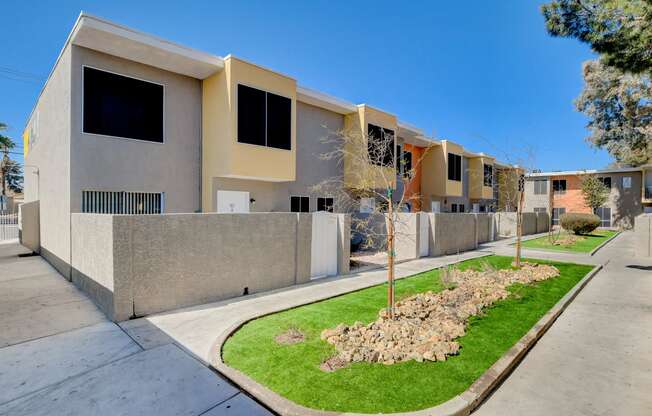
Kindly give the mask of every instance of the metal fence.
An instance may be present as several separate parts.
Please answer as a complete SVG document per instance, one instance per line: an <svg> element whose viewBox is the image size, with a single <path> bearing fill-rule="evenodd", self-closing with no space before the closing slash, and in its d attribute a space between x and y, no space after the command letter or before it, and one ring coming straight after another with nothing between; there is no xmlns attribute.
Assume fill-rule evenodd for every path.
<svg viewBox="0 0 652 416"><path fill-rule="evenodd" d="M12 213L0 212L0 241L9 240L18 238L18 213Z"/></svg>
<svg viewBox="0 0 652 416"><path fill-rule="evenodd" d="M164 193L148 193L134 192L112 191L96 191L84 190L82 193L82 213L89 213L112 214L161 214L164 210Z"/></svg>

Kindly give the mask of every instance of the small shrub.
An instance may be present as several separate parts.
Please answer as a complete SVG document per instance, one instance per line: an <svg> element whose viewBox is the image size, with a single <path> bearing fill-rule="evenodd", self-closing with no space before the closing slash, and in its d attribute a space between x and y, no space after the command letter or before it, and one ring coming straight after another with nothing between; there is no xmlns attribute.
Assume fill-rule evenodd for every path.
<svg viewBox="0 0 652 416"><path fill-rule="evenodd" d="M561 215L560 219L561 227L568 231L577 234L575 235L589 234L600 226L601 222L600 218L596 215L592 214L578 213L568 213Z"/></svg>

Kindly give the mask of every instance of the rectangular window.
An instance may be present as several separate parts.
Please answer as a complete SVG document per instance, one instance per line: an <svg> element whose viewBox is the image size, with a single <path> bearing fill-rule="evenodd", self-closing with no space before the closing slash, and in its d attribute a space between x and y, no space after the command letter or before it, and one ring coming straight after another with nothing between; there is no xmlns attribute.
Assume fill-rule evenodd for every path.
<svg viewBox="0 0 652 416"><path fill-rule="evenodd" d="M611 227L611 208L609 207L600 207L595 210L595 214L600 217L601 223L600 227Z"/></svg>
<svg viewBox="0 0 652 416"><path fill-rule="evenodd" d="M556 194L565 194L567 189L567 184L566 180L553 180L553 192Z"/></svg>
<svg viewBox="0 0 652 416"><path fill-rule="evenodd" d="M465 211L465 205L463 204L459 204L459 211L460 213L464 213Z"/></svg>
<svg viewBox="0 0 652 416"><path fill-rule="evenodd" d="M360 198L360 213L373 213L375 210L375 199L373 198Z"/></svg>
<svg viewBox="0 0 652 416"><path fill-rule="evenodd" d="M88 67L83 67L83 124L82 131L86 133L163 143L164 139L164 89L162 85L104 71Z"/></svg>
<svg viewBox="0 0 652 416"><path fill-rule="evenodd" d="M448 179L455 181L462 181L462 156L451 153L449 153L447 158L448 162Z"/></svg>
<svg viewBox="0 0 652 416"><path fill-rule="evenodd" d="M405 177L412 175L412 153L408 151L404 151L402 157L402 172Z"/></svg>
<svg viewBox="0 0 652 416"><path fill-rule="evenodd" d="M458 211L458 205L456 204L451 204L451 212L453 213L457 213Z"/></svg>
<svg viewBox="0 0 652 416"><path fill-rule="evenodd" d="M598 177L598 180L602 182L608 189L611 189L611 177Z"/></svg>
<svg viewBox="0 0 652 416"><path fill-rule="evenodd" d="M367 140L368 154L370 163L378 166L393 167L394 165L394 131L390 129L386 129L372 124L368 124Z"/></svg>
<svg viewBox="0 0 652 416"><path fill-rule="evenodd" d="M547 208L539 207L535 207L534 210L535 213L545 213L547 212Z"/></svg>
<svg viewBox="0 0 652 416"><path fill-rule="evenodd" d="M552 223L554 225L559 225L561 215L565 214L566 211L565 208L553 208Z"/></svg>
<svg viewBox="0 0 652 416"><path fill-rule="evenodd" d="M491 165L485 164L483 165L484 169L483 185L488 187L492 187L493 185L493 166Z"/></svg>
<svg viewBox="0 0 652 416"><path fill-rule="evenodd" d="M310 198L302 196L290 196L290 212L310 212Z"/></svg>
<svg viewBox="0 0 652 416"><path fill-rule="evenodd" d="M630 189L632 185L632 178L628 176L622 178L622 187L625 189Z"/></svg>
<svg viewBox="0 0 652 416"><path fill-rule="evenodd" d="M243 85L238 84L238 119L237 123L238 129L238 142L287 150L291 150L292 112L292 102L289 98Z"/></svg>
<svg viewBox="0 0 652 416"><path fill-rule="evenodd" d="M534 189L534 194L537 195L544 195L548 193L547 185L548 181L544 179L537 179L533 181Z"/></svg>
<svg viewBox="0 0 652 416"><path fill-rule="evenodd" d="M329 197L318 197L317 200L317 211L320 211L333 212L333 205L334 203L333 198Z"/></svg>
<svg viewBox="0 0 652 416"><path fill-rule="evenodd" d="M164 207L164 193L158 193L125 192L119 191L96 191L84 190L82 193L82 213L88 213L111 214L131 214L135 215L154 214L162 214Z"/></svg>
<svg viewBox="0 0 652 416"><path fill-rule="evenodd" d="M484 205L480 205L479 208L479 212L486 212L486 207Z"/></svg>

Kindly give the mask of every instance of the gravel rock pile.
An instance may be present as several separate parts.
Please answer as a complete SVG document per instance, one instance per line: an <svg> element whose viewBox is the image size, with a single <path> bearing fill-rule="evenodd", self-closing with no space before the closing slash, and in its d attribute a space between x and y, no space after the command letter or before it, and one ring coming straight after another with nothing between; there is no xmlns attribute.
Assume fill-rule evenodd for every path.
<svg viewBox="0 0 652 416"><path fill-rule="evenodd" d="M418 294L395 303L395 319L390 319L386 310L381 310L377 320L367 325L358 322L350 326L342 324L333 329L325 329L320 338L335 346L338 353L334 358L344 363L361 362L383 363L388 365L411 360L419 361L445 361L447 356L458 354L460 346L455 339L465 334L465 327L469 317L479 314L482 309L508 296L507 287L515 283L525 284L545 280L560 274L554 266L523 263L522 268L515 270L510 269L496 270L485 265L481 271L469 270L462 271L454 269L445 271L442 280L456 287L438 293L428 292Z"/></svg>

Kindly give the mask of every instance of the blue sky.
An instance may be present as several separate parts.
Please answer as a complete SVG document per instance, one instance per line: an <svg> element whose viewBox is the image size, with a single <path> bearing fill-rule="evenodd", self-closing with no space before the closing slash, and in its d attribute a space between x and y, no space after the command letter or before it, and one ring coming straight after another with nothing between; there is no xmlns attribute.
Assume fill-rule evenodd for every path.
<svg viewBox="0 0 652 416"><path fill-rule="evenodd" d="M3 34L0 40L0 120L10 125L9 134L18 139L37 96L78 14L82 10L185 45L223 56L230 53L293 76L301 84L356 103L365 103L393 113L438 138L446 138L460 143L470 150L487 152L514 164L525 159L526 165L546 170L600 168L612 161L606 152L591 149L584 140L586 119L574 110L572 101L582 89L581 62L594 57L587 46L571 39L554 39L547 35L539 9L541 1L519 0L449 2L418 1L400 3L379 1L298 1L294 2L248 1L163 2L159 1L50 1L35 6L33 2L11 0L3 3ZM16 71L29 74L16 76Z"/></svg>

